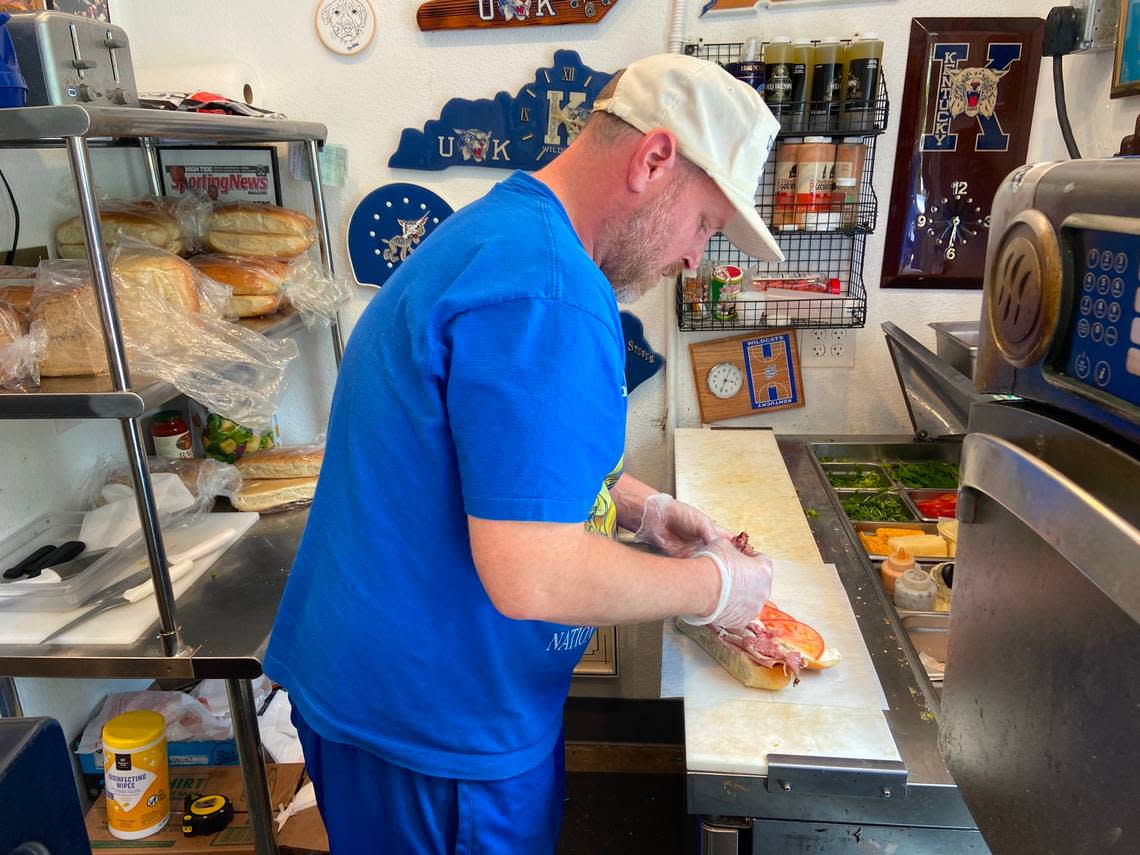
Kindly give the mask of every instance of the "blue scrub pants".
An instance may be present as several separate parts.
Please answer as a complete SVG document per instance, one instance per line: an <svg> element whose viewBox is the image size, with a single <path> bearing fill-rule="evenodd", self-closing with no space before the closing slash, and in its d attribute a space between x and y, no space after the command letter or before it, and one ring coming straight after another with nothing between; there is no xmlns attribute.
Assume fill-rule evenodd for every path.
<svg viewBox="0 0 1140 855"><path fill-rule="evenodd" d="M324 739L307 725L294 704L292 718L303 747L307 770L314 783L318 806L328 834L331 855L548 855L555 852L563 810L564 776L564 747L561 735L551 755L532 770L506 780L478 781L433 777L399 767L363 749Z"/></svg>

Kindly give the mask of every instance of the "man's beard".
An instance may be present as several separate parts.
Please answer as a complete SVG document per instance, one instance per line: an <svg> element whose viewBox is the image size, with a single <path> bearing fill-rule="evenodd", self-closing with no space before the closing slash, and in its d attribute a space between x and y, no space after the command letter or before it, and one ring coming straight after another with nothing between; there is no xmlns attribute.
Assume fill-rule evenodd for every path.
<svg viewBox="0 0 1140 855"><path fill-rule="evenodd" d="M658 197L644 204L623 220L609 219L603 224L602 252L598 254L603 258L601 270L611 283L616 299L621 303L629 303L641 297L659 282L662 277L678 275L682 268L681 262L674 261L665 268L658 267L666 253L677 200L684 188L685 178L677 176Z"/></svg>

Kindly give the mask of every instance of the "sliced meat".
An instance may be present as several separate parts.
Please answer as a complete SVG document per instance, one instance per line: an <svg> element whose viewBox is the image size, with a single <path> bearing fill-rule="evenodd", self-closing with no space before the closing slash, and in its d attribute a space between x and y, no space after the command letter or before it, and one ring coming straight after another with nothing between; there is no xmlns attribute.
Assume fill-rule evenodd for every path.
<svg viewBox="0 0 1140 855"><path fill-rule="evenodd" d="M721 642L744 652L751 660L764 667L774 668L779 667L791 672L797 683L798 675L804 665L802 656L796 651L789 649L780 643L774 633L768 630L759 621L754 621L741 631L713 625L712 628L716 631Z"/></svg>

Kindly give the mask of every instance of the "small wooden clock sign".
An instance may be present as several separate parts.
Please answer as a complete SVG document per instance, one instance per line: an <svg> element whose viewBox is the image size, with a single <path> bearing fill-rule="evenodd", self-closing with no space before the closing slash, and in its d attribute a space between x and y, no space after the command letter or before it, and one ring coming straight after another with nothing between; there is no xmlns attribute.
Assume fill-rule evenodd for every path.
<svg viewBox="0 0 1140 855"><path fill-rule="evenodd" d="M802 407L805 402L795 330L784 329L757 332L721 339L691 344L689 350L702 422L706 423L773 410Z"/></svg>

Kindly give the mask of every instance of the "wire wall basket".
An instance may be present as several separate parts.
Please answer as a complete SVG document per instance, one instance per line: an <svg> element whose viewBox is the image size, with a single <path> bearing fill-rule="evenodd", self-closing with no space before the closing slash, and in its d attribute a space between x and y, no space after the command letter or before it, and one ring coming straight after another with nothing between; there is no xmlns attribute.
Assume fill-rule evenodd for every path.
<svg viewBox="0 0 1140 855"><path fill-rule="evenodd" d="M711 238L696 278L678 279L676 287L677 322L680 329L732 331L787 327L863 328L867 313L867 295L863 279L866 236L877 228L878 202L873 186L877 138L886 126L890 106L881 73L877 98L853 114L827 114L811 102L782 104L780 138L766 162L756 193L756 207L785 253L784 263L765 263L742 253L720 233ZM697 43L686 46L686 52L722 64L738 61L742 43ZM804 165L808 150L794 146L821 144L802 139L808 136L828 137L809 167ZM806 192L800 169L812 168L823 181ZM741 282L721 288L725 266L731 279L739 272Z"/></svg>

